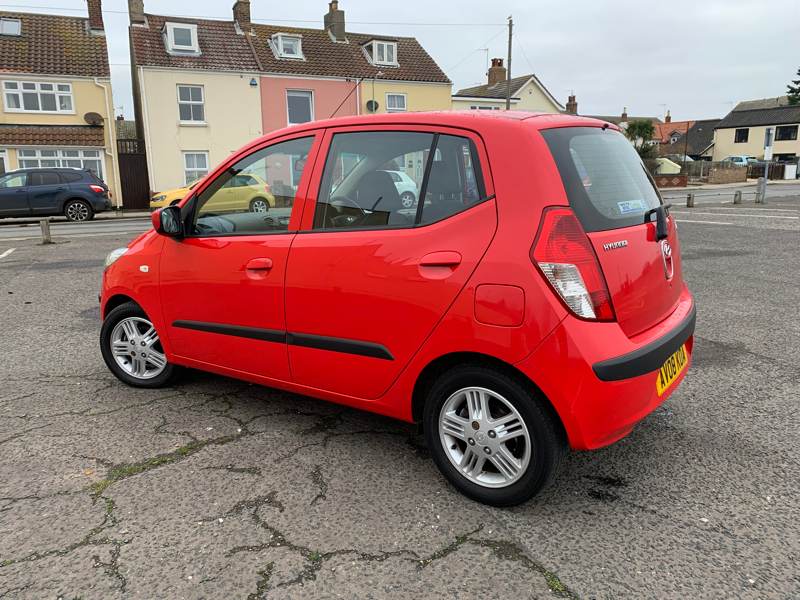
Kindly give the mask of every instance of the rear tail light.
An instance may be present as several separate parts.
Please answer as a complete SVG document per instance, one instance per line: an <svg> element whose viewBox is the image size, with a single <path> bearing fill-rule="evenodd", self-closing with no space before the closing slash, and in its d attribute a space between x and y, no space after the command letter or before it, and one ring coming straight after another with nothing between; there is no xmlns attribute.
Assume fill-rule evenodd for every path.
<svg viewBox="0 0 800 600"><path fill-rule="evenodd" d="M90 184L89 187L93 192L98 193L103 193L106 191L103 187L98 185Z"/></svg>
<svg viewBox="0 0 800 600"><path fill-rule="evenodd" d="M615 317L610 295L598 260L587 236L574 213L568 208L552 207L545 210L536 239L530 253L531 260L540 270L561 299L574 314L581 318L602 321L613 321Z"/></svg>

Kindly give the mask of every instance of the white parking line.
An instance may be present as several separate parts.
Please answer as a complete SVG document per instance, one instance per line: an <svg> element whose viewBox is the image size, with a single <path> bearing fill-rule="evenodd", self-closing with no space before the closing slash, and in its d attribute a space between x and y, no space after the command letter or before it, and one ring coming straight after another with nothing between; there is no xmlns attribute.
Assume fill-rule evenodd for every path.
<svg viewBox="0 0 800 600"><path fill-rule="evenodd" d="M147 230L138 229L136 230L127 230L104 233L74 234L53 235L53 237L70 238L85 238L90 237L113 236L125 234L133 234L131 233L140 234ZM41 235L36 235L38 236L11 238L0 238L0 241L4 242L15 241L23 241L40 239Z"/></svg>
<svg viewBox="0 0 800 600"><path fill-rule="evenodd" d="M800 212L800 209L790 209L768 208L767 207L761 208L756 208L751 206L746 208L746 210L753 210L769 212L794 212L792 213ZM737 211L742 210L742 208L730 207L722 207L704 206L703 209L706 210L718 210Z"/></svg>
<svg viewBox="0 0 800 600"><path fill-rule="evenodd" d="M720 215L720 213L687 211L676 211L672 210L671 213L676 214L696 215L713 216L738 217L770 218L777 219L781 219L800 220L800 216L769 215L759 215L747 213L748 214L728 214Z"/></svg>
<svg viewBox="0 0 800 600"><path fill-rule="evenodd" d="M8 256L16 250L16 248L11 248L0 254L0 259L2 259Z"/></svg>
<svg viewBox="0 0 800 600"><path fill-rule="evenodd" d="M677 220L679 224L680 223L698 223L702 224L725 225L733 225L733 223L727 222L710 221L698 220L687 220L682 218Z"/></svg>

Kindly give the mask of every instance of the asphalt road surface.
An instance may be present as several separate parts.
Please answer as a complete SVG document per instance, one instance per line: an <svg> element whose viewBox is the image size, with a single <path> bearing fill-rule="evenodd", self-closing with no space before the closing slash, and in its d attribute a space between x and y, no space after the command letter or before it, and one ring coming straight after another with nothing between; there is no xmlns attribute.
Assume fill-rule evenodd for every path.
<svg viewBox="0 0 800 600"><path fill-rule="evenodd" d="M104 254L133 235L107 231L104 237L65 236L52 246L0 238L0 597L7 598L614 598L800 598L800 427L799 198L757 206L712 205L678 212L685 275L698 301L695 360L682 387L623 441L600 451L571 454L556 483L531 503L509 510L488 508L461 497L438 474L419 435L407 425L319 401L191 371L173 388L151 392L124 387L108 373L99 356L97 291Z"/></svg>

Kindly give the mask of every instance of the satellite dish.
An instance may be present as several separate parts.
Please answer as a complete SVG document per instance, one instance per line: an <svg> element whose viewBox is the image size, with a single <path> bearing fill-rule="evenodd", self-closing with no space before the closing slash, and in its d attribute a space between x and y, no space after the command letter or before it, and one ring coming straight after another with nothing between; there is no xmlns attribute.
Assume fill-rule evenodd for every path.
<svg viewBox="0 0 800 600"><path fill-rule="evenodd" d="M369 100L366 104L367 111L371 113L375 113L378 110L379 106L378 102L374 100Z"/></svg>
<svg viewBox="0 0 800 600"><path fill-rule="evenodd" d="M104 118L99 114L95 112L89 112L84 115L84 119L87 124L94 126L102 126Z"/></svg>

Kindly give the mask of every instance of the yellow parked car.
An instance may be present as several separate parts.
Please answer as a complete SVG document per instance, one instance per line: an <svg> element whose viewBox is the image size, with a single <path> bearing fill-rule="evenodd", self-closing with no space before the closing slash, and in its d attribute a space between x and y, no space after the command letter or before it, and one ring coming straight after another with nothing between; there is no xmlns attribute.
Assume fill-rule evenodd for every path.
<svg viewBox="0 0 800 600"><path fill-rule="evenodd" d="M258 175L247 173L241 173L229 179L221 189L215 193L212 199L206 205L206 209L221 213L246 211L264 213L275 206L275 198L270 189L270 185ZM182 198L200 182L198 181L190 186L153 194L150 204L151 210L168 206Z"/></svg>

